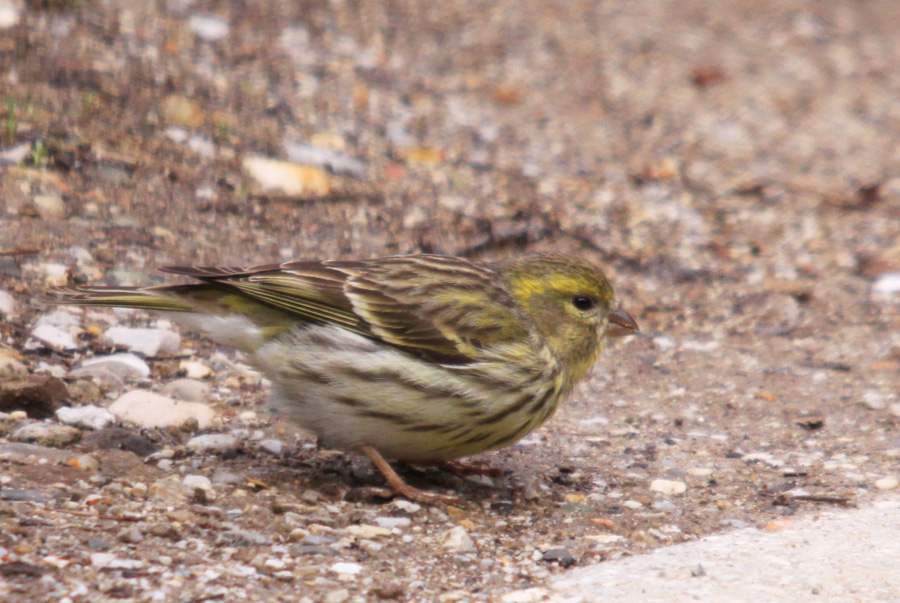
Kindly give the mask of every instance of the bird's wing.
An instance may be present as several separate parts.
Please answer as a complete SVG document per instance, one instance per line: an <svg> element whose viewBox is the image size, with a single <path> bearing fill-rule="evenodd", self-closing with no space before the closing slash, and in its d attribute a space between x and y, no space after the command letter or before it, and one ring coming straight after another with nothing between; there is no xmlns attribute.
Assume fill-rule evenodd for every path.
<svg viewBox="0 0 900 603"><path fill-rule="evenodd" d="M482 347L506 340L523 340L527 335L511 297L498 283L498 279L491 269L459 258L423 255L419 256L400 256L363 261L297 261L242 269L197 267L167 267L165 271L192 277L230 290L242 296L306 321L334 325L383 342L428 360L450 364L463 364L473 361Z"/></svg>

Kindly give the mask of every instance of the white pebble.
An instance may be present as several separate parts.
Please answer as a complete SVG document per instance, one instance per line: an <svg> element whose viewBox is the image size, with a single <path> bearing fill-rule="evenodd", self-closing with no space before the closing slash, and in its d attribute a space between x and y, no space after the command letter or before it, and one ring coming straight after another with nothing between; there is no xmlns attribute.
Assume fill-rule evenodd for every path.
<svg viewBox="0 0 900 603"><path fill-rule="evenodd" d="M229 23L220 17L203 15L195 15L189 18L188 24L190 31L203 41L208 42L215 42L224 38L229 34Z"/></svg>
<svg viewBox="0 0 900 603"><path fill-rule="evenodd" d="M669 495L678 495L683 493L686 491L687 487L686 483L680 481L661 479L656 479L651 482L650 487L652 491L658 492Z"/></svg>
<svg viewBox="0 0 900 603"><path fill-rule="evenodd" d="M352 525L347 528L347 531L350 535L365 539L369 539L378 537L391 535L391 531L385 528L366 524L362 524L358 525Z"/></svg>
<svg viewBox="0 0 900 603"><path fill-rule="evenodd" d="M238 441L232 434L205 434L204 435L196 436L190 439L187 444L188 448L197 452L212 451L216 450L220 451L229 449L235 447Z"/></svg>
<svg viewBox="0 0 900 603"><path fill-rule="evenodd" d="M900 273L896 272L884 273L877 279L873 285L873 291L877 293L892 294L900 292Z"/></svg>
<svg viewBox="0 0 900 603"><path fill-rule="evenodd" d="M209 393L209 385L195 379L181 378L167 384L163 389L163 393L179 400L190 402L202 402L208 399Z"/></svg>
<svg viewBox="0 0 900 603"><path fill-rule="evenodd" d="M202 379L211 375L212 371L209 367L199 361L183 360L180 364L180 369L185 371L187 377L193 379Z"/></svg>
<svg viewBox="0 0 900 603"><path fill-rule="evenodd" d="M883 490L894 490L900 487L900 480L896 477L890 476L877 480L875 483L876 488Z"/></svg>
<svg viewBox="0 0 900 603"><path fill-rule="evenodd" d="M130 351L140 353L149 356L156 356L162 353L174 353L179 350L181 342L179 334L171 330L156 328L144 328L112 327L106 331L104 335L107 340L115 345L127 347Z"/></svg>
<svg viewBox="0 0 900 603"><path fill-rule="evenodd" d="M66 425L70 425L92 429L102 429L116 420L115 416L107 409L92 405L81 407L62 407L56 410L56 418L62 423Z"/></svg>
<svg viewBox="0 0 900 603"><path fill-rule="evenodd" d="M264 439L259 442L259 447L273 455L280 455L283 449L283 445L281 441L273 439Z"/></svg>
<svg viewBox="0 0 900 603"><path fill-rule="evenodd" d="M150 367L146 362L134 354L125 353L100 356L82 361L79 367L70 371L70 376L75 377L85 376L90 377L97 373L110 372L124 380L132 378L144 378L150 375Z"/></svg>
<svg viewBox="0 0 900 603"><path fill-rule="evenodd" d="M442 539L442 547L456 553L465 553L474 551L475 547L474 543L466 530L461 526L456 526L445 533Z"/></svg>
<svg viewBox="0 0 900 603"><path fill-rule="evenodd" d="M363 570L363 566L355 563L343 562L338 562L329 567L331 571L340 574L357 575Z"/></svg>
<svg viewBox="0 0 900 603"><path fill-rule="evenodd" d="M131 422L146 428L175 426L179 426L191 419L195 419L200 429L204 429L209 427L215 414L213 410L204 404L178 401L146 390L135 390L120 396L108 409L120 420Z"/></svg>
<svg viewBox="0 0 900 603"><path fill-rule="evenodd" d="M0 315L9 316L13 314L15 308L15 304L14 299L11 294L3 290L0 290Z"/></svg>
<svg viewBox="0 0 900 603"><path fill-rule="evenodd" d="M48 324L40 324L31 331L32 337L40 342L38 346L30 345L26 345L26 348L31 349L45 344L57 349L76 349L78 346L73 336L67 331L59 327Z"/></svg>

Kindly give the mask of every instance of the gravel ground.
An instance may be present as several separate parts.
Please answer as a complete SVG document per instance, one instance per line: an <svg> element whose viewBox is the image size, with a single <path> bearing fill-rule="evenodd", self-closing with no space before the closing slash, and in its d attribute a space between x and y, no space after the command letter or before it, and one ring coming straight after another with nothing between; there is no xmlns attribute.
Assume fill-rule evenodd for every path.
<svg viewBox="0 0 900 603"><path fill-rule="evenodd" d="M34 2L0 1L0 479L0 597L12 601L484 601L551 596L558 576L581 566L629 567L645 554L737 529L733 546L751 548L751 527L778 532L820 516L830 535L852 539L897 514L874 504L900 487L900 75L900 15L893 0L857 2L774 1L498 2ZM263 409L266 383L238 357L156 317L134 312L47 308L37 300L51 285L161 283L156 266L184 263L242 265L305 257L359 257L426 251L486 259L547 250L579 254L604 266L643 332L615 344L548 425L512 448L478 458L504 470L502 478L464 478L432 468L400 468L413 484L465 496L467 506L435 508L365 497L365 487L384 484L364 458L317 448L311 437ZM710 564L697 584L749 585L740 572ZM829 514L858 506L856 528ZM614 575L610 600L631 587ZM791 563L788 549L772 549L778 563ZM873 539L873 560L892 543Z"/></svg>

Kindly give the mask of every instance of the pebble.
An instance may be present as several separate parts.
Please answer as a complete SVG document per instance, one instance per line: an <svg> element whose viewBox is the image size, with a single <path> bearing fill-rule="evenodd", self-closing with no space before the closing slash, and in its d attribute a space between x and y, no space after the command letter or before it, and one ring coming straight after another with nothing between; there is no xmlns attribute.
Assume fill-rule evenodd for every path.
<svg viewBox="0 0 900 603"><path fill-rule="evenodd" d="M205 435L196 436L190 439L187 444L188 448L196 452L221 451L231 449L236 447L238 442L237 438L230 434L203 434Z"/></svg>
<svg viewBox="0 0 900 603"><path fill-rule="evenodd" d="M327 195L331 189L327 173L321 168L272 159L260 156L248 156L243 161L242 166L244 170L258 185L264 192L275 191L293 197L315 197Z"/></svg>
<svg viewBox="0 0 900 603"><path fill-rule="evenodd" d="M869 410L884 410L887 406L887 397L880 392L873 390L867 390L862 395L862 402Z"/></svg>
<svg viewBox="0 0 900 603"><path fill-rule="evenodd" d="M337 590L331 591L324 597L323 602L326 603L345 603L350 597L350 593L348 589L339 589Z"/></svg>
<svg viewBox="0 0 900 603"><path fill-rule="evenodd" d="M66 286L69 277L68 270L68 266L62 263L48 262L37 265L39 271L44 273L44 282L49 286Z"/></svg>
<svg viewBox="0 0 900 603"><path fill-rule="evenodd" d="M897 477L891 476L887 476L889 477L882 478L875 481L875 486L880 490L894 490L900 487L900 481Z"/></svg>
<svg viewBox="0 0 900 603"><path fill-rule="evenodd" d="M45 220L57 219L61 219L65 217L65 205L61 196L57 194L41 194L35 196L32 201L40 217Z"/></svg>
<svg viewBox="0 0 900 603"><path fill-rule="evenodd" d="M890 294L900 293L900 272L890 272L881 275L873 284L873 292L877 293Z"/></svg>
<svg viewBox="0 0 900 603"><path fill-rule="evenodd" d="M411 519L406 517L377 517L373 520L376 525L389 530L397 528L403 528L411 525Z"/></svg>
<svg viewBox="0 0 900 603"><path fill-rule="evenodd" d="M24 378L19 378L0 381L0 411L6 412L15 411L24 411L34 418L44 418L52 416L56 410L68 397L68 389L62 381L49 375L28 375Z"/></svg>
<svg viewBox="0 0 900 603"><path fill-rule="evenodd" d="M123 380L134 378L147 378L151 372L148 364L138 356L128 353L115 354L95 357L82 361L80 366L69 372L71 378L101 376L106 373L111 373Z"/></svg>
<svg viewBox="0 0 900 603"><path fill-rule="evenodd" d="M576 560L569 550L563 547L556 547L543 552L542 560L549 563L554 562L558 563L561 567L566 568L575 564Z"/></svg>
<svg viewBox="0 0 900 603"><path fill-rule="evenodd" d="M623 507L634 510L642 508L643 504L637 501L633 500L628 500L623 503Z"/></svg>
<svg viewBox="0 0 900 603"><path fill-rule="evenodd" d="M6 0L0 3L0 29L8 29L13 27L18 24L21 14L21 8L16 3Z"/></svg>
<svg viewBox="0 0 900 603"><path fill-rule="evenodd" d="M184 371L187 377L193 379L202 379L208 377L213 374L211 368L199 361L184 360L180 363L179 368Z"/></svg>
<svg viewBox="0 0 900 603"><path fill-rule="evenodd" d="M688 474L698 477L708 477L713 474L713 469L709 468L689 468L687 471Z"/></svg>
<svg viewBox="0 0 900 603"><path fill-rule="evenodd" d="M143 562L139 560L121 559L112 553L107 553L102 552L90 554L91 565L98 569L139 569L143 567Z"/></svg>
<svg viewBox="0 0 900 603"><path fill-rule="evenodd" d="M64 407L57 409L56 414L57 419L63 424L97 430L102 429L116 420L115 416L106 409L92 405L80 407Z"/></svg>
<svg viewBox="0 0 900 603"><path fill-rule="evenodd" d="M148 493L152 498L175 502L183 502L189 499L193 493L192 489L184 484L178 476L170 476L159 480L150 485L148 489Z"/></svg>
<svg viewBox="0 0 900 603"><path fill-rule="evenodd" d="M332 565L329 569L333 572L340 574L354 575L358 574L363 570L363 566L355 563L345 562L339 562Z"/></svg>
<svg viewBox="0 0 900 603"><path fill-rule="evenodd" d="M215 491L209 478L202 475L187 475L182 480L184 485L192 491L195 499L204 502L212 502L216 497Z"/></svg>
<svg viewBox="0 0 900 603"><path fill-rule="evenodd" d="M281 441L273 439L264 439L259 442L259 447L273 455L280 455L283 449L283 444Z"/></svg>
<svg viewBox="0 0 900 603"><path fill-rule="evenodd" d="M290 160L300 164L324 167L332 172L339 174L347 174L358 179L365 179L367 170L366 165L361 161L339 154L332 150L312 145L300 143L285 143L285 153Z"/></svg>
<svg viewBox="0 0 900 603"><path fill-rule="evenodd" d="M179 334L171 330L159 328L112 327L104 333L105 338L114 345L126 347L130 351L153 357L165 353L170 354L178 352L181 344L181 339Z"/></svg>
<svg viewBox="0 0 900 603"><path fill-rule="evenodd" d="M26 345L26 349L34 349L42 344L49 345L57 349L70 350L78 347L73 336L67 331L57 326L48 324L42 324L36 326L31 333L32 337L40 342L38 346L30 345Z"/></svg>
<svg viewBox="0 0 900 603"><path fill-rule="evenodd" d="M163 389L163 393L176 399L189 402L203 402L208 399L210 389L208 385L196 379L185 378L181 378L167 384Z"/></svg>
<svg viewBox="0 0 900 603"><path fill-rule="evenodd" d="M10 440L17 442L34 443L42 446L53 447L63 447L77 442L81 437L81 431L73 427L49 423L32 423L21 427L11 434Z"/></svg>
<svg viewBox="0 0 900 603"><path fill-rule="evenodd" d="M0 488L0 500L15 502L44 502L48 499L41 492L31 489L12 489Z"/></svg>
<svg viewBox="0 0 900 603"><path fill-rule="evenodd" d="M445 533L442 539L441 546L450 551L456 553L465 553L475 551L475 546L473 541L466 530L460 526L456 526Z"/></svg>
<svg viewBox="0 0 900 603"><path fill-rule="evenodd" d="M29 458L46 459L53 462L64 462L71 457L70 453L52 448L33 444L23 443L0 442L0 458L7 459L24 460Z"/></svg>
<svg viewBox="0 0 900 603"><path fill-rule="evenodd" d="M15 307L15 301L11 294L4 290L0 290L0 315L8 317L14 313Z"/></svg>
<svg viewBox="0 0 900 603"><path fill-rule="evenodd" d="M234 530L227 530L221 533L222 540L233 545L244 546L256 545L261 546L269 544L270 539L261 533L249 530L236 529Z"/></svg>
<svg viewBox="0 0 900 603"><path fill-rule="evenodd" d="M202 107L188 98L180 95L173 94L164 98L159 106L164 120L167 124L172 125L183 126L189 128L197 128L203 125L206 115Z"/></svg>
<svg viewBox="0 0 900 603"><path fill-rule="evenodd" d="M225 38L229 33L230 28L228 22L220 17L205 15L194 15L189 18L188 24L189 30L199 38L205 42L215 42Z"/></svg>
<svg viewBox="0 0 900 603"><path fill-rule="evenodd" d="M361 524L359 525L352 525L347 528L347 531L350 535L365 539L369 539L391 535L391 530L382 527L365 524Z"/></svg>
<svg viewBox="0 0 900 603"><path fill-rule="evenodd" d="M656 479L651 482L650 487L652 491L658 492L669 495L676 495L683 494L687 489L687 484L681 481L661 479Z"/></svg>
<svg viewBox="0 0 900 603"><path fill-rule="evenodd" d="M549 591L540 587L533 587L528 589L507 593L501 597L501 603L538 603L545 600L549 595Z"/></svg>
<svg viewBox="0 0 900 603"><path fill-rule="evenodd" d="M209 427L215 414L214 410L203 404L192 402L182 402L145 390L135 390L120 396L108 409L120 420L131 422L145 428L180 426L190 420L196 420L199 429L205 429Z"/></svg>

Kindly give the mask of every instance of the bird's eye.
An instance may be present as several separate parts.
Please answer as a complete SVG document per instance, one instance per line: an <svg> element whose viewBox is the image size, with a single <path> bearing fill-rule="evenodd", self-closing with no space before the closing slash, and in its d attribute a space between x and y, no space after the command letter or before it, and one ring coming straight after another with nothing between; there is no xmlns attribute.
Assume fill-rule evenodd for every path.
<svg viewBox="0 0 900 603"><path fill-rule="evenodd" d="M573 306L578 310L584 312L593 309L595 304L594 300L589 297L585 296L575 296L572 300Z"/></svg>

